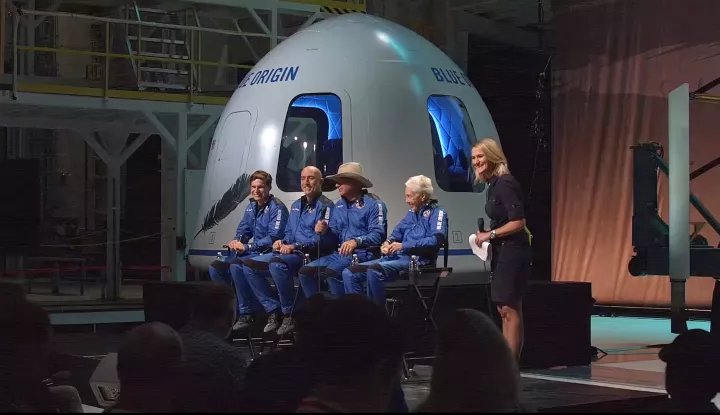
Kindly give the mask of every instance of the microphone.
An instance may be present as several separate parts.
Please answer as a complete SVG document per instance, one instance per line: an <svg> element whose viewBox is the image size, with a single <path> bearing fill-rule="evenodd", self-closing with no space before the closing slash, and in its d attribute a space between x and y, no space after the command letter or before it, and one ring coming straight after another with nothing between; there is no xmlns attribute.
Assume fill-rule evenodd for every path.
<svg viewBox="0 0 720 415"><path fill-rule="evenodd" d="M318 221L318 222L323 221L325 220L325 216L327 212L327 206L323 206L320 210L320 218Z"/></svg>
<svg viewBox="0 0 720 415"><path fill-rule="evenodd" d="M484 232L485 227L484 224L484 218L478 218L477 222L478 226L478 231L480 232Z"/></svg>

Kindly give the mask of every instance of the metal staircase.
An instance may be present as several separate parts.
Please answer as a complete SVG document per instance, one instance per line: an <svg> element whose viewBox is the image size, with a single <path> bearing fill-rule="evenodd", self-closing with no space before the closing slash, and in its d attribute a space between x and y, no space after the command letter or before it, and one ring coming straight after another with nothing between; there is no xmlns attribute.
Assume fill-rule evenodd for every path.
<svg viewBox="0 0 720 415"><path fill-rule="evenodd" d="M169 28L152 26L153 23L158 23L176 25L187 25L183 20L189 20L186 11L168 11L157 9L139 7L134 1L132 5L124 6L121 10L124 19L138 21L139 25L126 25L126 41L129 55L164 59L162 60L133 60L133 68L136 74L138 90L181 91L187 91L190 85L191 57L188 32L179 28ZM197 74L193 73L193 85L197 85ZM188 61L187 65L176 60Z"/></svg>

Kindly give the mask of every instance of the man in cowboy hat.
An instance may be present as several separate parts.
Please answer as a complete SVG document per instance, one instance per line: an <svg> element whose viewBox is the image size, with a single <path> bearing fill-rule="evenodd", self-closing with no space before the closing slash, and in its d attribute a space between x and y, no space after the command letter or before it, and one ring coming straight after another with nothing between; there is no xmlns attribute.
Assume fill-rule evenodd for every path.
<svg viewBox="0 0 720 415"><path fill-rule="evenodd" d="M332 294L336 296L345 294L342 278L342 272L353 263L353 255L357 255L357 262L365 262L376 258L379 254L379 249L367 249L372 247L377 248L387 237L387 207L376 195L369 193L366 189L373 186L363 173L363 167L357 162L350 162L340 165L337 174L326 177L326 181L334 184L340 194L341 198L335 205L334 213L329 222L324 220L317 221L315 232L322 235L330 232L341 242L337 252L319 258L302 267L299 271L299 281L307 299L319 291L319 277L327 281Z"/></svg>

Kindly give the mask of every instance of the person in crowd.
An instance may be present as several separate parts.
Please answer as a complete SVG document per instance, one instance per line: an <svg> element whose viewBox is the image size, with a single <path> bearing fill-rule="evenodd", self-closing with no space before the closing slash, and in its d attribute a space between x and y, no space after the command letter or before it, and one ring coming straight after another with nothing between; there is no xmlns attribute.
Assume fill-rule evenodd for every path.
<svg viewBox="0 0 720 415"><path fill-rule="evenodd" d="M477 310L460 309L454 311L439 328L429 396L418 408L418 412L445 413L475 413L520 412L520 375L516 361L501 332L490 318ZM472 374L474 381L468 382L466 378L467 374Z"/></svg>
<svg viewBox="0 0 720 415"><path fill-rule="evenodd" d="M379 246L387 237L387 207L376 195L368 193L367 189L373 187L372 182L365 177L362 166L358 163L350 162L340 165L337 174L326 178L336 186L342 198L336 204L330 221L322 220L316 224L315 231L321 235L331 232L341 243L338 251L311 262L300 269L299 278L305 296L309 298L320 290L319 281L322 277L326 280L333 295L338 296L345 293L342 277L343 270L352 264L355 256L357 263L369 261L379 256Z"/></svg>
<svg viewBox="0 0 720 415"><path fill-rule="evenodd" d="M177 377L180 373L183 356L183 347L181 339L175 330L163 323L155 322L140 325L129 331L118 350L117 361L117 373L120 384L120 393L118 401L113 407L109 408L104 412L145 412L154 413L171 411L177 383Z"/></svg>
<svg viewBox="0 0 720 415"><path fill-rule="evenodd" d="M243 408L240 393L243 389L246 364L241 349L233 346L226 341L231 333L237 310L235 295L232 289L226 285L212 282L200 287L197 299L194 304L191 319L178 333L183 344L185 357L173 406L174 412L195 413L218 413L235 412Z"/></svg>
<svg viewBox="0 0 720 415"><path fill-rule="evenodd" d="M294 333L294 345L260 356L251 363L248 369L244 394L244 406L249 412L276 413L296 412L303 398L310 395L316 384L322 384L322 375L315 373L306 351L312 349L313 334L325 324L321 317L335 300L326 297L319 293L306 300L296 311L295 315L297 327ZM409 409L407 405L401 383L396 381L391 392L388 413L408 413Z"/></svg>
<svg viewBox="0 0 720 415"><path fill-rule="evenodd" d="M246 260L243 269L243 273L257 298L269 316L264 332L268 333L276 330L279 336L294 330L295 325L292 314L300 290L295 292L293 279L303 265L306 259L315 260L332 252L338 243L333 234L320 235L315 232L315 226L318 221L330 220L334 206L333 202L322 194L323 177L320 170L312 165L303 169L301 173L301 188L304 195L292 204L284 238L273 243L274 252L256 256ZM266 277L268 273L272 276L277 291L275 295Z"/></svg>
<svg viewBox="0 0 720 415"><path fill-rule="evenodd" d="M238 305L238 319L232 330L241 330L250 326L254 315L262 310L255 298L243 272L244 261L255 256L271 251L274 243L283 238L288 217L288 211L284 204L270 193L272 186L272 177L269 173L262 171L256 171L250 177L250 189L251 199L242 219L238 226L235 238L227 244L231 252L231 256L223 260L214 261L209 268L210 277L214 281L230 284L230 275L235 289Z"/></svg>
<svg viewBox="0 0 720 415"><path fill-rule="evenodd" d="M302 352L303 348L298 346L303 344L320 322L320 317L330 303L326 297L319 293L305 300L294 313L296 329L293 333L295 342L292 346L283 347L273 352L258 357L249 365L243 394L248 412L269 413L291 413L296 411L301 400L311 392L313 380L308 361Z"/></svg>
<svg viewBox="0 0 720 415"><path fill-rule="evenodd" d="M666 363L665 376L665 386L670 399L670 407L673 412L692 413L715 413L720 412L712 401L720 390L720 381L717 376L719 367L718 360L718 349L713 337L709 332L699 329L692 329L677 336L672 343L662 348L659 354L660 360Z"/></svg>
<svg viewBox="0 0 720 415"><path fill-rule="evenodd" d="M304 334L298 345L306 359L313 379L311 392L301 400L297 412L303 413L316 412L347 412L354 413L389 412L393 394L399 385L403 348L401 330L381 306L364 295L349 294L330 301L325 309L316 319L311 330Z"/></svg>
<svg viewBox="0 0 720 415"><path fill-rule="evenodd" d="M49 315L42 307L25 299L23 293L14 287L7 286L13 294L3 298L0 304L0 364L0 412L45 412L82 413L82 405L76 389L68 385L50 386L45 384L46 379L50 379L52 375L51 325Z"/></svg>
<svg viewBox="0 0 720 415"><path fill-rule="evenodd" d="M488 183L485 211L490 220L490 231L479 230L476 235L476 243L480 246L489 240L491 247L491 295L501 317L503 334L515 356L519 360L523 344L524 334L522 310L522 301L526 291L531 272L532 255L529 232L526 226L524 199L521 186L509 171L506 157L497 141L490 139L483 139L472 148L472 161L477 181Z"/></svg>
<svg viewBox="0 0 720 415"><path fill-rule="evenodd" d="M405 197L406 203L410 206L410 210L393 231L389 238L381 245L382 258L366 262L346 268L342 273L345 293L363 294L363 282L367 281L367 292L369 296L381 305L385 305L385 282L395 280L401 271L407 271L413 255L418 256L418 266L425 266L432 263L436 260L439 250L445 242L447 232L448 220L446 211L439 207L436 200L432 199L433 187L430 179L422 174L411 178L406 182Z"/></svg>

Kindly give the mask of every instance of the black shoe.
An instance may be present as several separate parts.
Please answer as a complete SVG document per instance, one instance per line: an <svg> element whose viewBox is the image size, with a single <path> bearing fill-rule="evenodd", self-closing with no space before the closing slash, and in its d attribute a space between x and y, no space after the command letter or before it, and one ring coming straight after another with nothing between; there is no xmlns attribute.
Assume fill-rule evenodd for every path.
<svg viewBox="0 0 720 415"><path fill-rule="evenodd" d="M280 325L280 320L282 316L279 312L276 311L269 314L266 326L264 328L264 333L268 333L277 330Z"/></svg>
<svg viewBox="0 0 720 415"><path fill-rule="evenodd" d="M280 335L288 334L294 332L296 323L294 318L288 315L285 315L283 319L282 323L280 327L277 331L277 334Z"/></svg>
<svg viewBox="0 0 720 415"><path fill-rule="evenodd" d="M252 316L248 315L240 315L234 325L232 329L233 331L237 331L246 329L250 326L253 321Z"/></svg>

